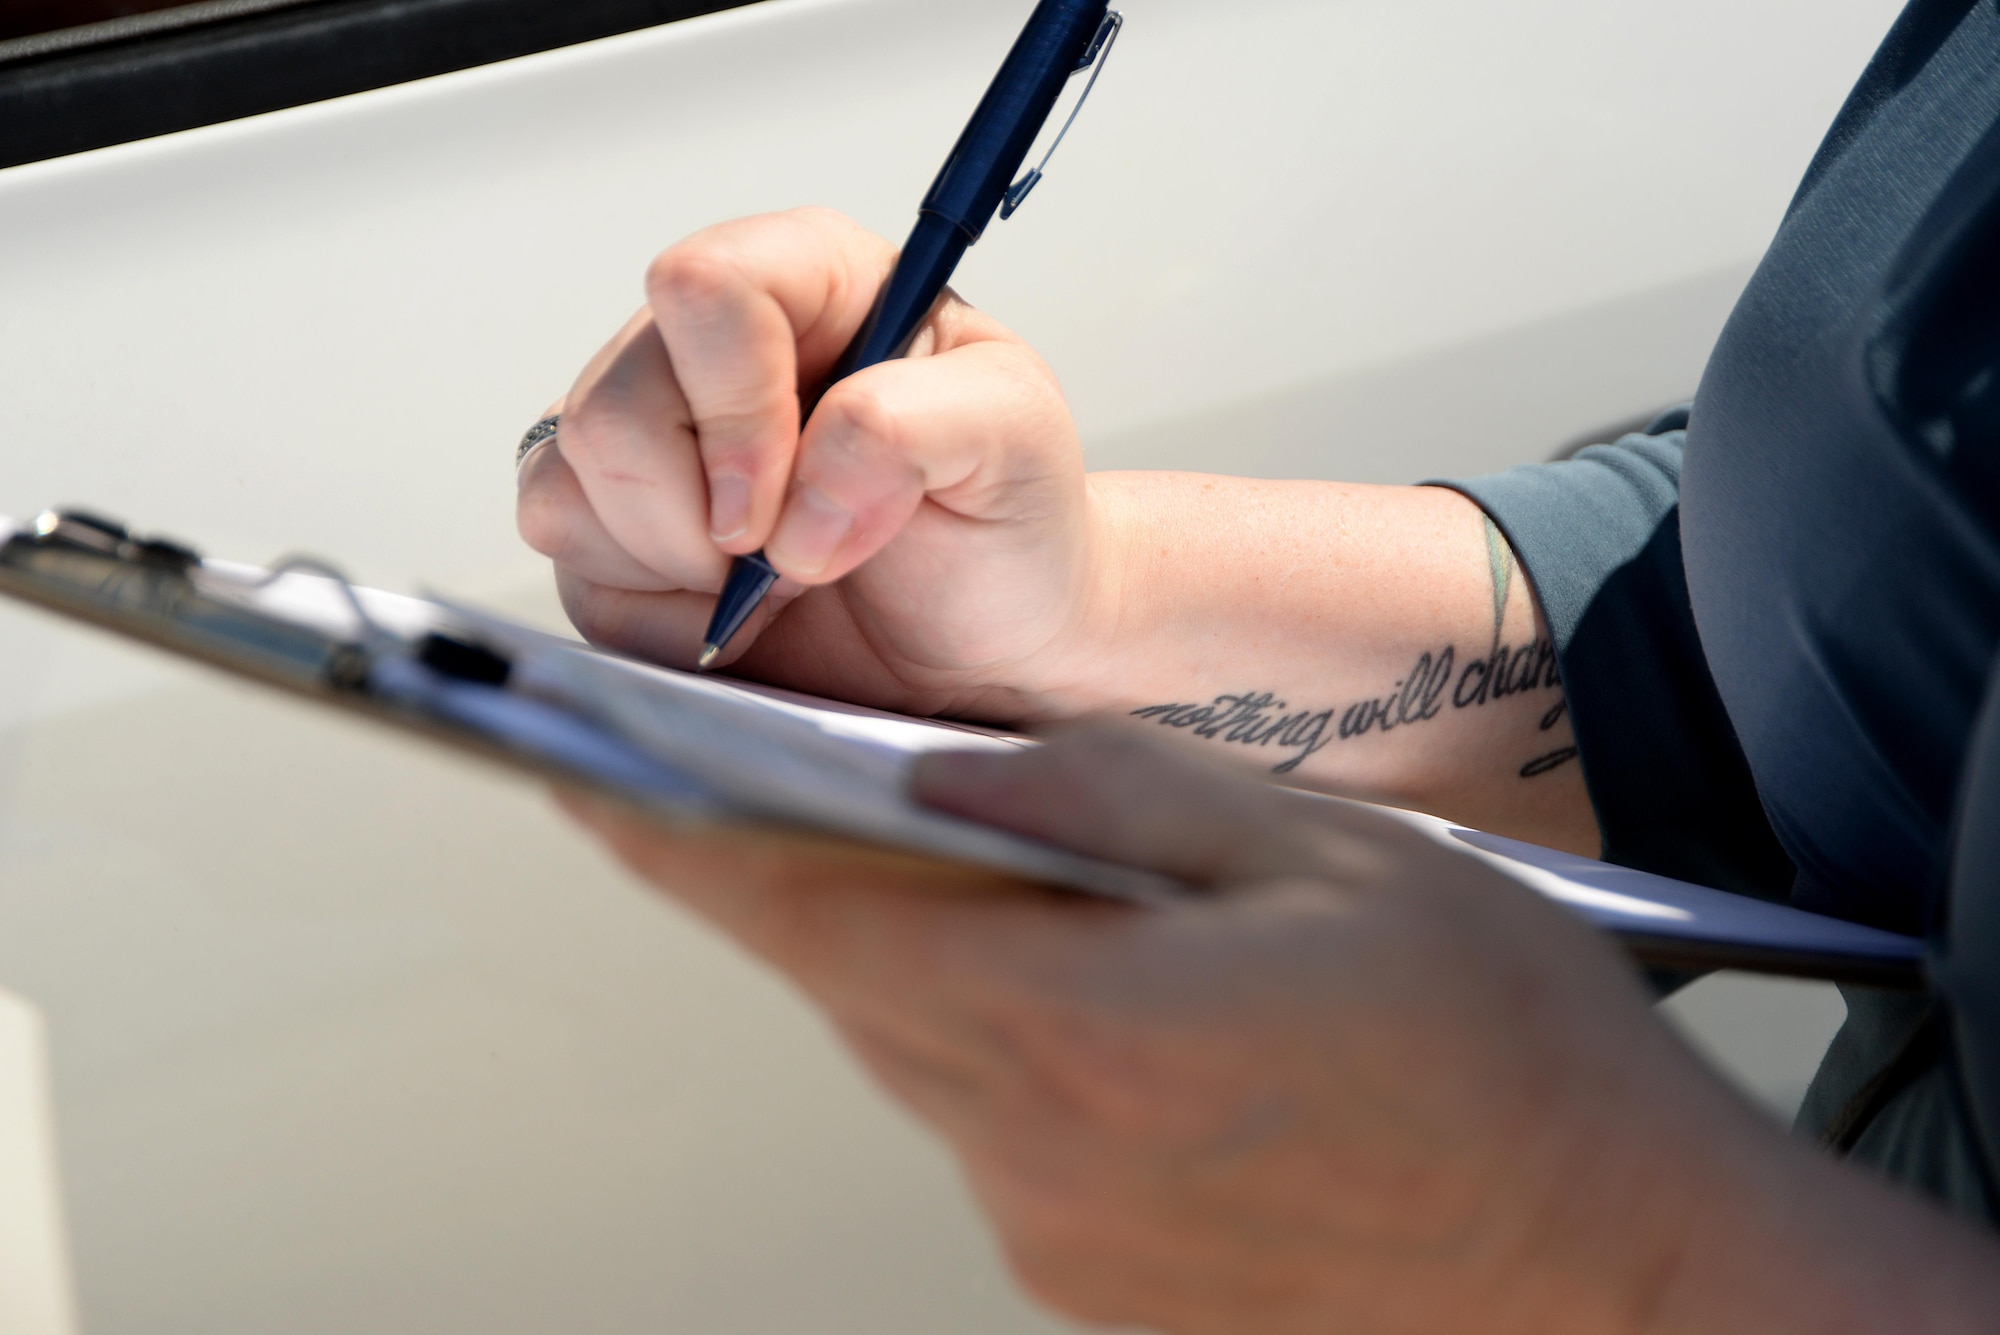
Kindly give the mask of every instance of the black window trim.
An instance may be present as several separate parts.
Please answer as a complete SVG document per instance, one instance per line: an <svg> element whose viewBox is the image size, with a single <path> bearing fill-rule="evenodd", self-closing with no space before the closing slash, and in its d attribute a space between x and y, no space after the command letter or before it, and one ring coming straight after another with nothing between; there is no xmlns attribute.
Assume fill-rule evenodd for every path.
<svg viewBox="0 0 2000 1335"><path fill-rule="evenodd" d="M0 44L0 169L379 88L743 6L753 0L213 0Z"/></svg>

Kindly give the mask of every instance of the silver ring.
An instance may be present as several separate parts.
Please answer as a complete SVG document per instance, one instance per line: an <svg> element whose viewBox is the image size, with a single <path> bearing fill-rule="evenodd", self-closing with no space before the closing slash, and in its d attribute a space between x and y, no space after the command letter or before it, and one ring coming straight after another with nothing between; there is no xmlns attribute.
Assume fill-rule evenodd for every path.
<svg viewBox="0 0 2000 1335"><path fill-rule="evenodd" d="M517 449L516 462L518 472L530 454L539 446L557 438L560 421L560 414L547 417L534 424L522 438Z"/></svg>

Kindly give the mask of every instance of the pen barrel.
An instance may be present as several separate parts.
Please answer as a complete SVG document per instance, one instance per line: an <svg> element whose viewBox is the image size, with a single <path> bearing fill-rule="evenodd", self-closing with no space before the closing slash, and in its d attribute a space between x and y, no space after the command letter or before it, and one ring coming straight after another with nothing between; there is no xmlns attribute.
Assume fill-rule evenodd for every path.
<svg viewBox="0 0 2000 1335"><path fill-rule="evenodd" d="M978 240L1026 159L1070 77L1074 75L1104 23L1110 0L1040 0L921 206L918 221L868 317L816 392L801 406L808 420L828 388L862 369L903 356L967 249Z"/></svg>
<svg viewBox="0 0 2000 1335"><path fill-rule="evenodd" d="M940 173L922 207L925 212L950 221L966 235L968 245L977 242L1021 168L1068 81L1075 72L1104 21L1110 0L1041 0Z"/></svg>
<svg viewBox="0 0 2000 1335"><path fill-rule="evenodd" d="M970 243L954 223L927 214L921 215L888 281L884 284L866 321L843 353L819 391L804 408L807 418L830 386L865 368L904 356Z"/></svg>

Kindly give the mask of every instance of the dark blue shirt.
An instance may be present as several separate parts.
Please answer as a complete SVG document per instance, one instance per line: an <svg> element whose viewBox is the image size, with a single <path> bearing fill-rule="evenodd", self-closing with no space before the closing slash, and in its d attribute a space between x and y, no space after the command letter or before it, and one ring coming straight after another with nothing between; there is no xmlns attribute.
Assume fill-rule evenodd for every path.
<svg viewBox="0 0 2000 1335"><path fill-rule="evenodd" d="M1715 350L1689 415L1577 459L1460 484L1506 530L1548 610L1590 790L1612 859L1938 940L1938 988L1926 999L1849 991L1850 1019L1808 1101L1803 1120L1841 1145L1978 1213L1992 1214L1991 1165L2000 1159L2000 753L1975 746L2000 647L2000 12L1993 0L1917 0L1900 18L1836 121ZM2000 749L2000 719L1983 736Z"/></svg>

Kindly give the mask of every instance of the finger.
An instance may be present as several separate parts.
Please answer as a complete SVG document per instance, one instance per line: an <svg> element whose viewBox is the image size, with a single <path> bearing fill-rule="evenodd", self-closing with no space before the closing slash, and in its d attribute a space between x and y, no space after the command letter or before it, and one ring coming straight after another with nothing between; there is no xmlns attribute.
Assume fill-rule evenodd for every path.
<svg viewBox="0 0 2000 1335"><path fill-rule="evenodd" d="M567 568L557 568L557 591L570 621L589 643L653 663L693 671L703 648L705 636L717 600L713 595L688 591L646 591L593 582ZM788 597L775 596L766 600L710 667L719 670L732 665L757 642L759 635L785 607Z"/></svg>
<svg viewBox="0 0 2000 1335"><path fill-rule="evenodd" d="M1054 734L1046 746L1010 753L972 752L936 753L918 758L912 774L912 794L926 805L1079 852L1200 882L1281 875L1314 867L1314 854L1276 789L1205 763L1127 724L1097 720L1071 726Z"/></svg>
<svg viewBox="0 0 2000 1335"><path fill-rule="evenodd" d="M715 830L669 831L617 805L565 793L562 803L632 869L804 983L816 979L830 985L845 975L867 973L854 962L883 951L901 954L905 964L929 953L915 947L942 911L968 911L1022 894L1022 886L995 874L790 832ZM926 966L896 984L920 989L936 982L935 971ZM877 970L879 978L896 978L896 970Z"/></svg>
<svg viewBox="0 0 2000 1335"><path fill-rule="evenodd" d="M574 576L593 584L632 590L668 591L675 585L636 559L614 540L593 509L558 442L548 440L527 455L517 475L517 530L529 546Z"/></svg>
<svg viewBox="0 0 2000 1335"><path fill-rule="evenodd" d="M764 545L785 495L799 432L801 388L821 381L864 320L895 259L894 246L835 213L812 208L729 223L699 233L662 254L648 272L648 303L691 411L692 427L707 478L709 534L724 550L741 555Z"/></svg>
<svg viewBox="0 0 2000 1335"><path fill-rule="evenodd" d="M999 1059L997 1047L948 995L963 983L939 967L927 940L939 908L953 901L950 873L907 859L807 838L748 836L730 831L667 831L612 803L564 791L558 798L569 813L593 831L628 868L722 930L749 952L780 970L816 1001L835 1013L873 1015L880 1026L927 1051L985 1052L988 1066ZM974 898L993 894L995 878L974 875L956 887Z"/></svg>
<svg viewBox="0 0 2000 1335"><path fill-rule="evenodd" d="M518 455L516 460L517 474L525 463L546 448L551 446L554 438L554 432L542 435L526 453ZM557 421L564 410L565 398L559 398L552 404L546 408L534 425L533 431L539 431L545 424Z"/></svg>
<svg viewBox="0 0 2000 1335"><path fill-rule="evenodd" d="M617 546L670 587L718 592L729 560L707 538L706 491L691 416L658 333L647 314L641 312L588 364L570 392L557 444L599 524Z"/></svg>
<svg viewBox="0 0 2000 1335"><path fill-rule="evenodd" d="M766 551L781 572L804 583L832 582L850 572L894 539L926 497L969 517L995 521L1053 508L1054 493L1082 471L1072 424L1055 378L1032 350L1015 340L995 339L966 343L920 359L889 362L868 369L832 387L819 405L800 442L794 482Z"/></svg>
<svg viewBox="0 0 2000 1335"><path fill-rule="evenodd" d="M670 832L602 801L565 793L562 804L631 869L720 928L757 956L779 969L834 1014L866 1023L936 1063L985 1072L1002 1086L1023 1064L1016 1036L1055 1029L1065 1022L1064 1002L1091 974L1090 961L1108 933L1123 933L1135 915L1121 906L1093 904L1029 887L995 874L801 836L715 832Z"/></svg>

